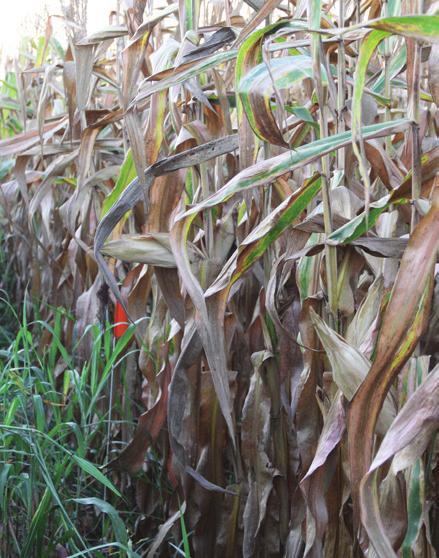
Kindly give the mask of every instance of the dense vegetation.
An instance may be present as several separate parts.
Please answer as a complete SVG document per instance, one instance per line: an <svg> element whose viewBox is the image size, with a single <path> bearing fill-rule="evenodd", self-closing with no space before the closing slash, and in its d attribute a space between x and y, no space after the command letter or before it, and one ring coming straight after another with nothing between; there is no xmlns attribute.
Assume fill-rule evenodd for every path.
<svg viewBox="0 0 439 558"><path fill-rule="evenodd" d="M86 35L87 1L63 1L60 6L67 38L54 37L52 15L42 36L23 41L20 56L7 67L0 97L1 318L0 323L0 554L1 558L58 556L329 557L431 558L439 549L439 492L437 431L439 423L439 291L437 258L439 246L439 117L439 4L419 0L291 1L186 0L175 4L131 0L100 33Z"/></svg>

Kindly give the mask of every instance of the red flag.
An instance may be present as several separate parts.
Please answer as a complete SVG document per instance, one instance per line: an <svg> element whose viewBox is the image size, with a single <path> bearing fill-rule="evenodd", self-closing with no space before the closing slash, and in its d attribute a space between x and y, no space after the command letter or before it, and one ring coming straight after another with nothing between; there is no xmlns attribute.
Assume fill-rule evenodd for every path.
<svg viewBox="0 0 439 558"><path fill-rule="evenodd" d="M126 313L120 302L116 302L114 322L115 322L114 333L114 338L118 338L122 337L127 330L129 325L128 322L128 318Z"/></svg>

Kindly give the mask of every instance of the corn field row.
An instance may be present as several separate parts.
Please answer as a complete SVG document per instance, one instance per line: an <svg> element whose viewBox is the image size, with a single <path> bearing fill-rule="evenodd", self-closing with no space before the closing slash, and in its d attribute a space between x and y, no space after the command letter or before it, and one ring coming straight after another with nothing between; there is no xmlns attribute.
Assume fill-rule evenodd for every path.
<svg viewBox="0 0 439 558"><path fill-rule="evenodd" d="M433 558L439 550L439 479L437 433L439 422L439 142L439 3L419 0L223 0L182 0L172 3L132 0L109 16L109 27L88 36L85 1L63 2L58 13L49 17L44 35L25 42L20 55L7 69L0 96L0 215L7 270L15 279L13 297L48 327L33 342L39 355L49 354L54 370L53 386L67 408L84 363L92 363L94 389L87 420L89 439L75 465L105 484L107 501L115 486L139 515L135 528L128 529L111 556L302 557ZM42 505L59 507L53 492L30 505L33 530L23 533L4 526L3 557L16 556L61 556L105 555L87 552L87 538L79 524L51 531L37 516ZM33 428L41 431L44 421L83 422L52 403ZM96 352L96 332L107 323L127 322L114 339ZM108 437L93 433L93 417L108 409ZM55 16L65 21L66 46L52 33ZM116 537L124 521L100 502L100 512L109 514ZM0 487L8 492L13 465L0 475ZM71 359L61 347L76 348Z"/></svg>

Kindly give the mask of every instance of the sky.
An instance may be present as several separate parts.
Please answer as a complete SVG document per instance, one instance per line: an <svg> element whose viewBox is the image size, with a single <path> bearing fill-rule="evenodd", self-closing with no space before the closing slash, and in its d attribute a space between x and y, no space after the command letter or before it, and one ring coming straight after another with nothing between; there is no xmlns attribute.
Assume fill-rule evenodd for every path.
<svg viewBox="0 0 439 558"><path fill-rule="evenodd" d="M4 55L15 57L17 52L20 37L25 34L34 35L31 30L35 29L35 22L43 20L46 10L51 14L61 14L60 0L15 0L9 1L3 0L4 6L0 20L0 49ZM90 33L98 30L108 25L108 16L111 10L116 8L117 0L88 0L88 27L87 31ZM62 25L62 22L57 23L54 19L55 25Z"/></svg>

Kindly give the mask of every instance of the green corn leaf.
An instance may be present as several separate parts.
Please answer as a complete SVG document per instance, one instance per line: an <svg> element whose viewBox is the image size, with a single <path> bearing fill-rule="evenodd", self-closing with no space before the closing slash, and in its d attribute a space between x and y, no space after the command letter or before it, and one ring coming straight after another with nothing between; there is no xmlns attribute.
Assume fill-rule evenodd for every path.
<svg viewBox="0 0 439 558"><path fill-rule="evenodd" d="M122 193L128 185L137 175L135 167L131 149L129 149L122 164L117 181L111 193L104 201L102 205L101 215L101 219L104 217L114 203L118 200Z"/></svg>
<svg viewBox="0 0 439 558"><path fill-rule="evenodd" d="M389 73L390 79L395 78L403 69L406 63L407 59L407 52L406 45L402 44L393 57L390 59L389 68ZM384 89L384 80L385 82L384 71L382 73L372 86L372 91L375 93L382 93Z"/></svg>
<svg viewBox="0 0 439 558"><path fill-rule="evenodd" d="M391 34L385 31L378 30L370 32L361 43L358 62L354 74L354 88L352 106L352 134L354 142L357 140L361 133L362 111L361 103L366 81L367 68L370 60L376 48L380 42Z"/></svg>
<svg viewBox="0 0 439 558"><path fill-rule="evenodd" d="M294 151L290 151L258 163L242 171L215 193L178 216L177 219L182 219L226 201L236 194L255 187L268 184L283 174L305 165L333 151L350 144L352 140L352 135L350 131L330 136L300 147ZM407 127L410 123L407 118L363 127L363 137L368 138L381 137L392 134Z"/></svg>
<svg viewBox="0 0 439 558"><path fill-rule="evenodd" d="M361 132L362 112L361 103L366 82L367 70L370 61L376 49L381 42L392 34L396 34L411 38L422 40L428 40L434 42L439 42L439 16L404 16L396 17L384 18L369 22L366 27L374 29L364 37L361 43L358 60L355 71L354 78L354 87L352 107L352 125L353 145L354 151L359 161L359 166L363 181L368 189L368 177L363 158L357 146L357 142L361 137Z"/></svg>
<svg viewBox="0 0 439 558"><path fill-rule="evenodd" d="M303 184L302 188L290 196L273 211L244 239L239 248L226 264L222 271L216 280L206 292L207 297L222 289L229 287L241 277L255 262L261 258L266 251L305 209L321 189L321 177L317 174Z"/></svg>
<svg viewBox="0 0 439 558"><path fill-rule="evenodd" d="M263 61L263 56L262 49L265 38L281 29L290 30L305 30L307 27L307 22L298 20L289 22L282 20L269 25L252 33L242 44L237 55L235 75L236 89L238 91L239 85L243 79L252 69ZM237 104L238 122L241 128L244 116L244 110L239 93L237 96ZM282 137L279 131L271 134L276 138L278 143L285 145ZM243 127L241 141L246 142L245 133L245 129ZM273 121L270 125L273 126Z"/></svg>
<svg viewBox="0 0 439 558"><path fill-rule="evenodd" d="M263 59L262 48L265 38L282 28L293 31L303 30L307 30L307 22L299 20L289 22L282 20L269 25L252 33L242 44L239 50L236 63L236 74L235 72L236 83L239 84L241 80L252 68L261 63Z"/></svg>
<svg viewBox="0 0 439 558"><path fill-rule="evenodd" d="M238 85L239 97L248 120L254 132L259 138L268 142L286 147L288 146L277 124L270 105L272 96L275 91L285 89L306 78L312 77L312 57L305 55L298 55L272 59L267 63L263 62L252 68L240 81ZM327 85L327 75L324 67L322 65L322 84Z"/></svg>
<svg viewBox="0 0 439 558"><path fill-rule="evenodd" d="M183 64L181 68L176 68L174 73L168 77L156 82L149 82L147 81L140 86L139 91L132 104L132 106L147 99L154 93L182 83L189 80L210 69L235 58L238 52L235 48L208 57L195 64L190 63Z"/></svg>
<svg viewBox="0 0 439 558"><path fill-rule="evenodd" d="M403 558L412 558L412 548L415 542L422 524L424 510L425 490L425 483L422 459L418 458L411 469L408 487L407 511L408 513L408 528L402 546L402 554Z"/></svg>
<svg viewBox="0 0 439 558"><path fill-rule="evenodd" d="M390 195L388 195L375 202L370 204L368 214L363 212L335 231L328 237L328 242L336 244L343 243L348 243L358 238L374 226L380 215L387 210L390 202Z"/></svg>
<svg viewBox="0 0 439 558"><path fill-rule="evenodd" d="M411 15L405 16L383 18L368 22L366 26L370 28L386 32L390 34L395 34L414 39L430 41L430 42L439 43L439 16L425 15Z"/></svg>

